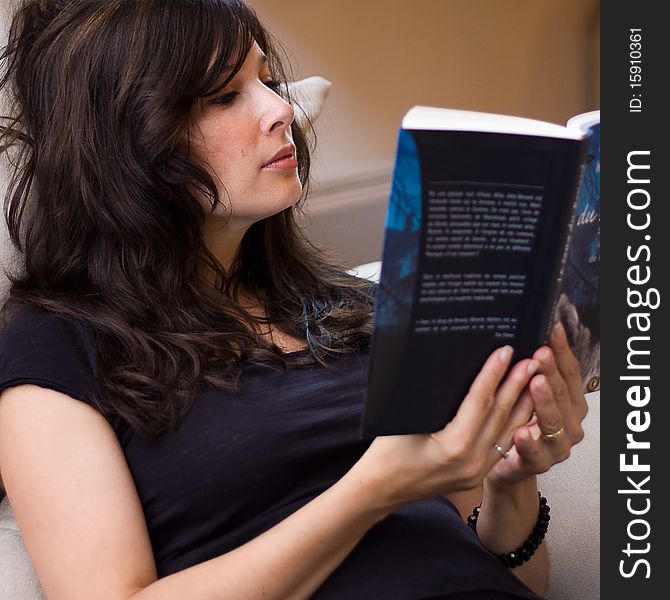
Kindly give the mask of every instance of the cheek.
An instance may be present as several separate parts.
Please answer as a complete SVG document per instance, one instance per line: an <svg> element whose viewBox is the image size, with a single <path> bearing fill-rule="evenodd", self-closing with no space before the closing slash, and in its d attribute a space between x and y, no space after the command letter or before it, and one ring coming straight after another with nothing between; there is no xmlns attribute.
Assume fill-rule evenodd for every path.
<svg viewBox="0 0 670 600"><path fill-rule="evenodd" d="M220 179L224 186L233 186L246 181L255 174L251 173L252 167L252 163L249 149L244 147L241 143L234 140L226 140L218 139L215 143L211 143L205 152L201 154L202 158L216 177Z"/></svg>
<svg viewBox="0 0 670 600"><path fill-rule="evenodd" d="M212 165L220 176L223 173L236 179L245 179L252 175L257 175L255 157L252 144L241 135L223 135L212 140L208 154Z"/></svg>
<svg viewBox="0 0 670 600"><path fill-rule="evenodd" d="M203 124L201 128L202 136L196 149L199 156L212 167L216 174L220 177L224 174L230 174L241 170L251 157L249 144L240 131L213 122Z"/></svg>

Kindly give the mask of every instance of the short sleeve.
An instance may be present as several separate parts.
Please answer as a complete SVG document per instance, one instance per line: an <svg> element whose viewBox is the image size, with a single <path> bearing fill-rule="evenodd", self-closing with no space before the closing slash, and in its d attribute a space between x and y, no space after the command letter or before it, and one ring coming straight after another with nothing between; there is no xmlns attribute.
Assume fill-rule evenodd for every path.
<svg viewBox="0 0 670 600"><path fill-rule="evenodd" d="M23 384L31 384L53 389L85 402L91 405L95 376L95 353L81 324L72 318L53 314L30 306L22 306L12 316L0 333L0 392L7 388Z"/></svg>

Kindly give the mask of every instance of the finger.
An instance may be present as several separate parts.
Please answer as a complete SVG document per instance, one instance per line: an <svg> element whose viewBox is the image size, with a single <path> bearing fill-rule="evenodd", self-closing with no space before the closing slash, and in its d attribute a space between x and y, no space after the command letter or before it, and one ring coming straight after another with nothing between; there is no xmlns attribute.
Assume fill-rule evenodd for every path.
<svg viewBox="0 0 670 600"><path fill-rule="evenodd" d="M513 406L509 416L508 422L503 431L498 437L494 443L492 448L493 452L490 464L492 465L502 458L512 462L518 458L514 445L514 435L518 428L524 425L534 422L534 405L527 386L518 400Z"/></svg>
<svg viewBox="0 0 670 600"><path fill-rule="evenodd" d="M511 430L516 430L519 426L528 424L533 417L534 413L534 406L528 387L526 387L517 402L514 406L510 415L509 426Z"/></svg>
<svg viewBox="0 0 670 600"><path fill-rule="evenodd" d="M556 462L551 456L546 443L544 443L541 433L537 425L526 427L522 427L518 429L514 436L514 446L524 470L528 474L538 474L546 471Z"/></svg>
<svg viewBox="0 0 670 600"><path fill-rule="evenodd" d="M468 431L479 431L486 420L495 400L496 391L509 367L514 350L509 346L505 346L496 350L489 356L470 387L454 418L449 425L453 424L453 428L462 428Z"/></svg>
<svg viewBox="0 0 670 600"><path fill-rule="evenodd" d="M527 385L520 397L514 405L510 413L508 421L503 431L499 436L499 440L502 446L506 449L510 449L513 445L513 437L517 429L522 426L526 426L536 421L536 416L534 416L534 404Z"/></svg>
<svg viewBox="0 0 670 600"><path fill-rule="evenodd" d="M573 403L571 395L571 390L559 369L553 352L550 347L544 346L536 351L533 355L535 359L539 360L541 364L539 372L545 375L560 411L568 418L577 418L575 414L575 403Z"/></svg>
<svg viewBox="0 0 670 600"><path fill-rule="evenodd" d="M587 404L584 395L584 383L582 379L579 363L574 354L570 348L565 331L561 323L557 322L552 330L550 341L558 369L566 382L572 402L585 417L587 409Z"/></svg>
<svg viewBox="0 0 670 600"><path fill-rule="evenodd" d="M569 434L566 430L569 426L565 421L562 413L558 405L548 381L546 375L540 374L533 379L530 386L530 391L537 419L537 425L545 439L551 443L550 448L556 449L558 447L569 441Z"/></svg>
<svg viewBox="0 0 670 600"><path fill-rule="evenodd" d="M534 355L541 363L540 372L545 375L555 401L563 417L563 423L571 435L571 439L575 440L580 439L581 421L586 413L586 409L580 406L578 402L573 402L570 390L558 367L553 351L548 347L544 346L536 351ZM583 398L583 393L580 389L577 394Z"/></svg>
<svg viewBox="0 0 670 600"><path fill-rule="evenodd" d="M512 412L522 398L530 380L537 371L540 365L537 360L525 359L515 365L496 393L496 398L486 422L478 439L481 444L487 446L498 444L506 450L512 445L506 443L512 429L522 423L510 424ZM521 418L521 413L516 413L515 418Z"/></svg>

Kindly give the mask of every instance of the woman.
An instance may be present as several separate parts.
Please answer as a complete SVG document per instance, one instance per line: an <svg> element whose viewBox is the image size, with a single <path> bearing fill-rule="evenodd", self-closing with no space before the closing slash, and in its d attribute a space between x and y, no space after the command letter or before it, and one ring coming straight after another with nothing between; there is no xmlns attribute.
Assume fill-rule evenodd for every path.
<svg viewBox="0 0 670 600"><path fill-rule="evenodd" d="M488 358L455 418L439 433L360 440L358 433L365 383L373 294L370 286L331 264L300 235L293 218L308 179L308 147L287 98L281 65L266 32L242 0L24 0L13 19L1 85L13 98L15 119L5 122L1 139L15 165L8 212L11 235L26 257L27 273L14 279L0 349L0 471L37 573L49 599L292 598L478 599L535 598L547 587L546 543L512 570L496 557L521 547L547 519L538 502L536 475L564 459L579 440L586 408L576 362L559 327L548 346L510 368L512 349L502 347ZM474 506L481 504L475 533L464 521Z"/></svg>

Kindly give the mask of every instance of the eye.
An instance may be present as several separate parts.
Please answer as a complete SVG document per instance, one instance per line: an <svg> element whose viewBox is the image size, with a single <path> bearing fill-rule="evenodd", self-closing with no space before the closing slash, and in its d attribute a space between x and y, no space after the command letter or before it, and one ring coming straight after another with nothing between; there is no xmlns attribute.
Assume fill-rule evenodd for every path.
<svg viewBox="0 0 670 600"><path fill-rule="evenodd" d="M271 80L263 82L265 86L266 86L273 91L279 95L282 85L281 81L274 79Z"/></svg>
<svg viewBox="0 0 670 600"><path fill-rule="evenodd" d="M223 105L227 105L231 104L234 99L239 93L235 91L231 91L223 94L215 98L210 101L211 104Z"/></svg>

